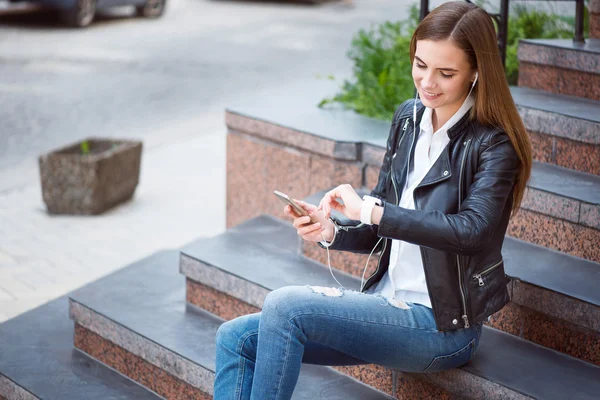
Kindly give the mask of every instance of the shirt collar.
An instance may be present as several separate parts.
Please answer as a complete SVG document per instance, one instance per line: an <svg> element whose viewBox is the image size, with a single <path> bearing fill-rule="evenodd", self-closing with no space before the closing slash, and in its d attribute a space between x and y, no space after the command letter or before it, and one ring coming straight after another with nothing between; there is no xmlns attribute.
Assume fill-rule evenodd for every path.
<svg viewBox="0 0 600 400"><path fill-rule="evenodd" d="M437 130L447 133L457 122L461 120L472 107L475 101L473 96L469 95L465 100L461 106L455 114L440 128ZM420 125L421 131L433 131L432 122L432 115L433 111L430 107L426 107L421 120Z"/></svg>

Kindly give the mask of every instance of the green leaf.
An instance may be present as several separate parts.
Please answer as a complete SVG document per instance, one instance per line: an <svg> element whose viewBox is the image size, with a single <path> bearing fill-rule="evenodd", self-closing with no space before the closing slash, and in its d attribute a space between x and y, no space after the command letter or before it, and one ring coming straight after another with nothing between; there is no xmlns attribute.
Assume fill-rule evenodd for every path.
<svg viewBox="0 0 600 400"><path fill-rule="evenodd" d="M409 57L409 50L411 37L419 21L419 7L414 3L406 13L407 17L404 21L387 21L372 26L368 29L360 29L351 40L347 56L353 63L351 79L343 81L339 93L332 97L321 101L318 107L324 107L329 104L338 103L363 115L390 121L398 105L414 95L414 84L412 80L412 67ZM517 84L519 63L517 56L519 40L527 38L572 38L574 33L574 20L529 8L522 4L516 4L511 10L508 26L508 31L505 73L510 84ZM475 0L484 8L493 11L491 0Z"/></svg>
<svg viewBox="0 0 600 400"><path fill-rule="evenodd" d="M90 150L90 148L88 140L83 140L80 145L81 152L84 156L85 155L89 154Z"/></svg>

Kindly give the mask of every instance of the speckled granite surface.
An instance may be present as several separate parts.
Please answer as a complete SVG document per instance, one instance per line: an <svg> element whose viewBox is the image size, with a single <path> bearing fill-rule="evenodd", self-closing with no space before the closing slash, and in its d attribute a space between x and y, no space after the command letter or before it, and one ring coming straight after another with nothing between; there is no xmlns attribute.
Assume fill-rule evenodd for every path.
<svg viewBox="0 0 600 400"><path fill-rule="evenodd" d="M396 371L396 377L395 381L396 385L396 398L404 400L427 400L431 399L442 400L463 400L465 397L449 392L423 379L422 380L422 375L403 373L399 371ZM421 378L417 378L419 375Z"/></svg>
<svg viewBox="0 0 600 400"><path fill-rule="evenodd" d="M531 89L526 87L510 87L511 93L527 130L534 132L540 132L547 135L569 139L574 141L592 144L600 145L600 115L598 111L600 102L578 97L559 95L543 91Z"/></svg>
<svg viewBox="0 0 600 400"><path fill-rule="evenodd" d="M226 320L230 320L243 315L259 312L260 308L251 305L241 300L227 294L214 288L195 281L187 277L186 282L186 301L189 303L201 308Z"/></svg>
<svg viewBox="0 0 600 400"><path fill-rule="evenodd" d="M541 134L534 132L529 132L532 149L533 159L541 162L548 163L578 171L598 175L600 175L600 148L599 146Z"/></svg>
<svg viewBox="0 0 600 400"><path fill-rule="evenodd" d="M440 374L425 374L425 379L461 396L476 398L527 398L522 394L540 398L558 398L574 389L579 398L592 398L600 387L600 368L520 339L486 327L476 356L467 366ZM291 257L286 242L295 250L294 229L272 218L264 217L248 222L236 229L234 236L227 232L218 241L213 238L196 242L186 247L186 254L190 257L205 261L197 263L196 268L210 265L238 277L243 275L245 280L269 291L292 282L305 285L307 272L303 268L303 258L296 258L295 267L288 266L285 260ZM561 380L549 380L548 376L562 376ZM236 257L229 255L235 247L237 251ZM320 267L323 274L327 275L328 271ZM270 225L280 224L279 228ZM533 274L529 279L536 280ZM561 276L553 276L558 280ZM497 352L500 347L503 351Z"/></svg>
<svg viewBox="0 0 600 400"><path fill-rule="evenodd" d="M600 262L600 231L596 229L583 226L555 218L535 212L521 209L517 215L512 218L507 231L507 235L532 243L596 262Z"/></svg>
<svg viewBox="0 0 600 400"><path fill-rule="evenodd" d="M265 213L282 218L286 217L283 211L284 205L273 193L274 189L283 192L294 198L302 198L322 188L331 187L347 182L357 187L362 186L362 163L354 160L348 161L327 158L322 155L280 144L259 139L249 135L230 130L227 137L227 226L231 227L251 218ZM311 135L299 133L293 137L305 137L308 141L315 140Z"/></svg>
<svg viewBox="0 0 600 400"><path fill-rule="evenodd" d="M522 283L527 283L563 295L565 303L571 298L597 307L600 306L600 293L597 289L597 276L599 269L598 263L550 250L544 247L532 244L512 238L506 237L502 249L506 274L517 279ZM513 282L511 287L514 301L518 301L522 305L549 313L551 309L556 309L556 303L553 299L561 296L552 296L544 300L553 300L553 305L545 308L542 302L539 306L533 305L542 301L542 297L531 297L531 304L525 302L525 298L520 293L534 294L534 287L527 287L524 291L519 290L522 286ZM587 310L573 323L594 328L593 322L598 316L592 308ZM559 318L569 320L568 314L559 314ZM568 304L564 309L573 308L576 304ZM548 292L540 292L540 296L546 296ZM573 313L572 318L579 313Z"/></svg>
<svg viewBox="0 0 600 400"><path fill-rule="evenodd" d="M107 399L132 400L159 400L158 396L129 379L96 361L73 347L74 327L68 316L68 300L66 296L52 301L0 324L0 393L8 400L52 399L79 400L103 400Z"/></svg>
<svg viewBox="0 0 600 400"><path fill-rule="evenodd" d="M362 277L366 266L365 280L375 272L378 264L379 253L372 254L368 267L366 264L368 259L368 255L340 251L330 250L330 257L331 265L334 275L340 270L357 277ZM327 251L323 249L316 244L307 242L303 244L302 251L305 256L319 262L328 268Z"/></svg>
<svg viewBox="0 0 600 400"><path fill-rule="evenodd" d="M27 391L26 389L16 384L11 380L1 374L0 375L0 400L39 400L40 398Z"/></svg>
<svg viewBox="0 0 600 400"><path fill-rule="evenodd" d="M390 395L394 395L393 370L380 366L372 364L366 364L368 365L348 366L337 366L332 368L338 371L352 377L357 380L373 387L381 391Z"/></svg>
<svg viewBox="0 0 600 400"><path fill-rule="evenodd" d="M547 347L591 363L600 366L600 334L596 331L576 326L571 323L538 312L511 302L500 311L493 315L490 321L489 326Z"/></svg>
<svg viewBox="0 0 600 400"><path fill-rule="evenodd" d="M573 96L581 97L593 100L600 100L600 74L581 71L577 71L545 65L541 66L540 65L522 61L519 67L519 72L518 85L534 89L537 89L559 94Z"/></svg>
<svg viewBox="0 0 600 400"><path fill-rule="evenodd" d="M593 38L600 39L600 13L592 13L594 14L590 14L589 33L590 37Z"/></svg>
<svg viewBox="0 0 600 400"><path fill-rule="evenodd" d="M590 13L590 17L589 24L590 31L589 33L591 38L600 39L600 0L590 0L588 4L588 9Z"/></svg>
<svg viewBox="0 0 600 400"><path fill-rule="evenodd" d="M600 177L587 174L538 162L534 162L531 176L522 206L526 210L534 211L547 216L553 217L593 228L600 224L593 216L600 212Z"/></svg>
<svg viewBox="0 0 600 400"><path fill-rule="evenodd" d="M166 399L197 400L212 400L212 396L173 376L162 369L152 364L93 332L76 323L75 327L74 346L123 374L133 379Z"/></svg>
<svg viewBox="0 0 600 400"><path fill-rule="evenodd" d="M135 364L127 370L137 377L152 381L152 365L162 370L178 380L174 380L167 376L159 383L149 382L161 387L166 393L175 393L181 389L187 396L193 394L180 386L179 380L205 393L212 393L215 359L215 336L222 319L197 308L185 304L185 283L177 268L180 258L177 251L164 251L149 257L74 292L70 301L70 315L75 322L95 335L81 331L81 343L91 349L95 348L99 355L110 358L117 366L127 355L124 350L144 360L142 364ZM359 383L329 368L304 364L302 368L294 399L312 399L321 397L332 400L363 399L390 399L387 395ZM107 341L119 347L107 346ZM168 383L176 387L164 388Z"/></svg>
<svg viewBox="0 0 600 400"><path fill-rule="evenodd" d="M525 39L520 41L518 52L518 58L521 63L529 63L566 69L594 74L600 74L600 40L594 39L589 39L582 43L577 43L570 39Z"/></svg>

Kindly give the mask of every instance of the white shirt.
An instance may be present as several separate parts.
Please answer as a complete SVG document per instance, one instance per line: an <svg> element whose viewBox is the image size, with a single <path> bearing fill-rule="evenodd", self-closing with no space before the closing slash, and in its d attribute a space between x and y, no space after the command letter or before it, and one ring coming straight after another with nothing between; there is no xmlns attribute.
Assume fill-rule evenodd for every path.
<svg viewBox="0 0 600 400"><path fill-rule="evenodd" d="M392 240L389 267L385 274L373 289L373 293L379 293L385 297L424 305L431 308L431 304L426 284L423 263L419 246L400 240ZM474 103L474 99L469 96L458 111L434 134L432 123L432 109L426 108L420 123L420 131L404 188L398 206L409 209L415 209L414 194L415 189L427 174L450 141L447 132L453 126L468 112Z"/></svg>

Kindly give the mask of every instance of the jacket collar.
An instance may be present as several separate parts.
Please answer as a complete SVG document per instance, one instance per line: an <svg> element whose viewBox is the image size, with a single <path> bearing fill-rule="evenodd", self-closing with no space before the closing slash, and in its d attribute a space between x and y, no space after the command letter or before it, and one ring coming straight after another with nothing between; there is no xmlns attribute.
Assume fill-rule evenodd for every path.
<svg viewBox="0 0 600 400"><path fill-rule="evenodd" d="M413 100L407 101L405 105L402 109L398 114L396 121L398 121L409 116L412 120L413 112L413 106L415 101L417 102L417 116L416 125L419 125L425 110L425 107L420 100ZM447 134L451 141L464 132L465 127L469 124L471 112L469 110L460 118L458 122L448 130Z"/></svg>

